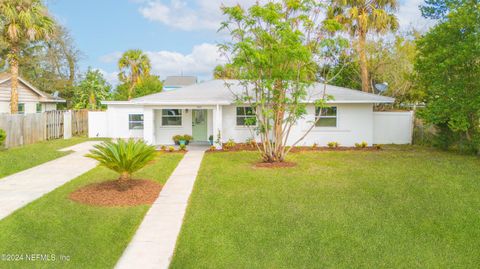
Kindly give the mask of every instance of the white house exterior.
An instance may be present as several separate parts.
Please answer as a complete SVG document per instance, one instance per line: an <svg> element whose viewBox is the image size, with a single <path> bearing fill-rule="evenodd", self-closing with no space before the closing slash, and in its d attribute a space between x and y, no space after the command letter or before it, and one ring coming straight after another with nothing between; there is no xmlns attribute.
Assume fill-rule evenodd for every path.
<svg viewBox="0 0 480 269"><path fill-rule="evenodd" d="M245 112L245 106L237 106L234 101L234 92L238 93L244 90L237 81L213 80L166 92L159 93L127 101L114 101L104 102L108 107L107 112L94 112L90 114L90 137L128 138L141 138L154 145L166 145L173 144L172 136L187 134L192 135L195 142L207 142L211 134L216 141L219 134L222 142L232 139L237 142L244 142L253 136L247 126L242 125ZM375 138L392 143L410 143L408 136L411 132L408 121L402 120L402 124L393 125L393 133L400 132L399 138L394 136L386 138L381 126L375 126L376 120L374 109L374 104L385 103L393 103L395 99L344 88L326 85L326 94L334 98L327 103L331 108L328 113L319 120L321 126L315 127L299 145L324 145L332 141L338 142L343 146L352 146L356 143L364 141L370 145L378 143ZM289 144L293 143L305 133L315 120L316 114L314 101L322 97L324 84L317 84L309 89L309 96L307 100L307 115L296 124L290 135Z"/></svg>
<svg viewBox="0 0 480 269"><path fill-rule="evenodd" d="M37 89L19 76L18 91L18 110L20 114L38 113L48 111L57 110L57 103L65 103L65 100L57 97L54 97ZM11 85L11 75L7 73L0 73L0 113L10 113Z"/></svg>

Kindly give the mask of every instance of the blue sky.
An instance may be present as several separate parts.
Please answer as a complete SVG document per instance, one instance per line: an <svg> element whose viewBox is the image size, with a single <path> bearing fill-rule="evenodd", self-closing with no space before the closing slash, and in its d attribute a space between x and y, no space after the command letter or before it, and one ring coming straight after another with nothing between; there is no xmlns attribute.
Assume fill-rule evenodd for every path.
<svg viewBox="0 0 480 269"><path fill-rule="evenodd" d="M147 53L152 61L153 72L163 78L169 75L177 75L181 73L188 75L196 75L203 79L211 79L211 71L216 64L224 62L223 58L217 52L216 44L222 41L222 36L216 32L219 23L222 19L219 8L221 4L231 5L239 2L244 5L251 5L255 0L100 0L47 0L48 8L58 22L67 27L71 33L77 46L82 52L81 68L84 70L89 66L100 69L111 83L115 83L117 71L116 63L122 52L126 50L136 48L141 49ZM425 22L419 17L418 7L422 0L403 0L398 15L403 28L411 24L417 25Z"/></svg>

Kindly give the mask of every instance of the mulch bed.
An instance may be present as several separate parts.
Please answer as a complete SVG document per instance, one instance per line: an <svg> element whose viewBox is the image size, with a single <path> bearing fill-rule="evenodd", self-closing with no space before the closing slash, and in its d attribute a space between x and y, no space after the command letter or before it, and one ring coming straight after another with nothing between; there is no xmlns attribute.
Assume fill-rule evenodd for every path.
<svg viewBox="0 0 480 269"><path fill-rule="evenodd" d="M300 152L317 151L377 151L381 150L381 147L373 146L375 147L356 148L358 147L338 147L334 148L326 147L298 146L294 148L289 152L296 153ZM243 143L238 143L233 147L227 147L224 143L223 149L217 150L208 150L207 152L215 153L216 152L226 152L249 151L258 151L257 147L254 145Z"/></svg>
<svg viewBox="0 0 480 269"><path fill-rule="evenodd" d="M275 162L273 163L262 162L254 164L254 167L259 168L274 168L272 169L279 168L287 168L294 167L298 164L291 162Z"/></svg>
<svg viewBox="0 0 480 269"><path fill-rule="evenodd" d="M151 180L133 180L121 181L117 180L115 181L109 181L87 185L73 192L69 196L70 199L76 202L89 205L107 207L127 207L141 205L151 205L157 198L163 186Z"/></svg>

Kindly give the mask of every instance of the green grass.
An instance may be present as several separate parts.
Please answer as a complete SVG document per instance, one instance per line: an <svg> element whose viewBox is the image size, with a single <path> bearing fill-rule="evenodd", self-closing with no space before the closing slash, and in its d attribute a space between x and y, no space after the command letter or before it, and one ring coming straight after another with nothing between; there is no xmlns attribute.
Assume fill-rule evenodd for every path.
<svg viewBox="0 0 480 269"><path fill-rule="evenodd" d="M57 150L87 141L89 139L81 137L76 137L67 140L61 139L41 142L21 147L0 151L0 181L1 178L15 173L38 165L69 154L69 152L61 152Z"/></svg>
<svg viewBox="0 0 480 269"><path fill-rule="evenodd" d="M252 169L252 164L259 159L255 152L206 154L190 202L172 263L171 268L478 268L480 263L480 160L476 157L458 155L416 148L401 148L392 148L379 152L311 152L290 155L290 160L298 163L298 167L276 170Z"/></svg>
<svg viewBox="0 0 480 269"><path fill-rule="evenodd" d="M68 199L68 195L75 190L87 184L112 179L116 179L118 175L102 167L97 167L16 212L0 222L0 268L113 268L138 227L150 206L141 206L126 208L107 208L87 206L76 203ZM134 178L151 179L163 184L177 165L183 155L179 154L160 154L155 163L146 167L134 175ZM57 262L44 262L40 261L32 262L8 262L1 259L1 254L55 254ZM69 256L71 261L58 261L60 255Z"/></svg>

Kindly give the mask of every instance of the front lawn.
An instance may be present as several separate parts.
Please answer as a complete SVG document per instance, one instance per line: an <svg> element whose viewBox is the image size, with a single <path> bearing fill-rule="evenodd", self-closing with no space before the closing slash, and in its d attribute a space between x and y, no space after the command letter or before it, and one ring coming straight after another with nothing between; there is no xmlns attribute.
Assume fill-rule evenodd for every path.
<svg viewBox="0 0 480 269"><path fill-rule="evenodd" d="M88 206L69 201L68 195L73 191L88 184L118 178L118 175L102 167L97 167L41 198L14 213L0 222L0 254L11 254L22 255L24 261L15 262L3 260L0 255L0 268L113 268L136 231L149 207L145 205L127 208L107 208ZM155 162L134 174L134 178L155 180L159 183L164 184L183 156L182 154L164 154L160 153ZM56 261L25 261L31 254L50 255L55 255ZM69 261L65 258L61 261L61 256L69 257Z"/></svg>
<svg viewBox="0 0 480 269"><path fill-rule="evenodd" d="M72 146L76 144L88 141L88 138L79 137L75 137L67 140L61 139L46 141L6 150L0 150L0 178L10 175L15 173L38 165L46 162L69 154L69 152L61 152L57 150Z"/></svg>
<svg viewBox="0 0 480 269"><path fill-rule="evenodd" d="M480 266L480 176L480 160L476 157L459 155L409 147L395 147L379 152L315 152L291 154L290 160L298 163L298 167L273 170L252 168L252 164L258 161L258 154L251 152L206 154L190 202L172 263L172 268L405 268L476 268Z"/></svg>

